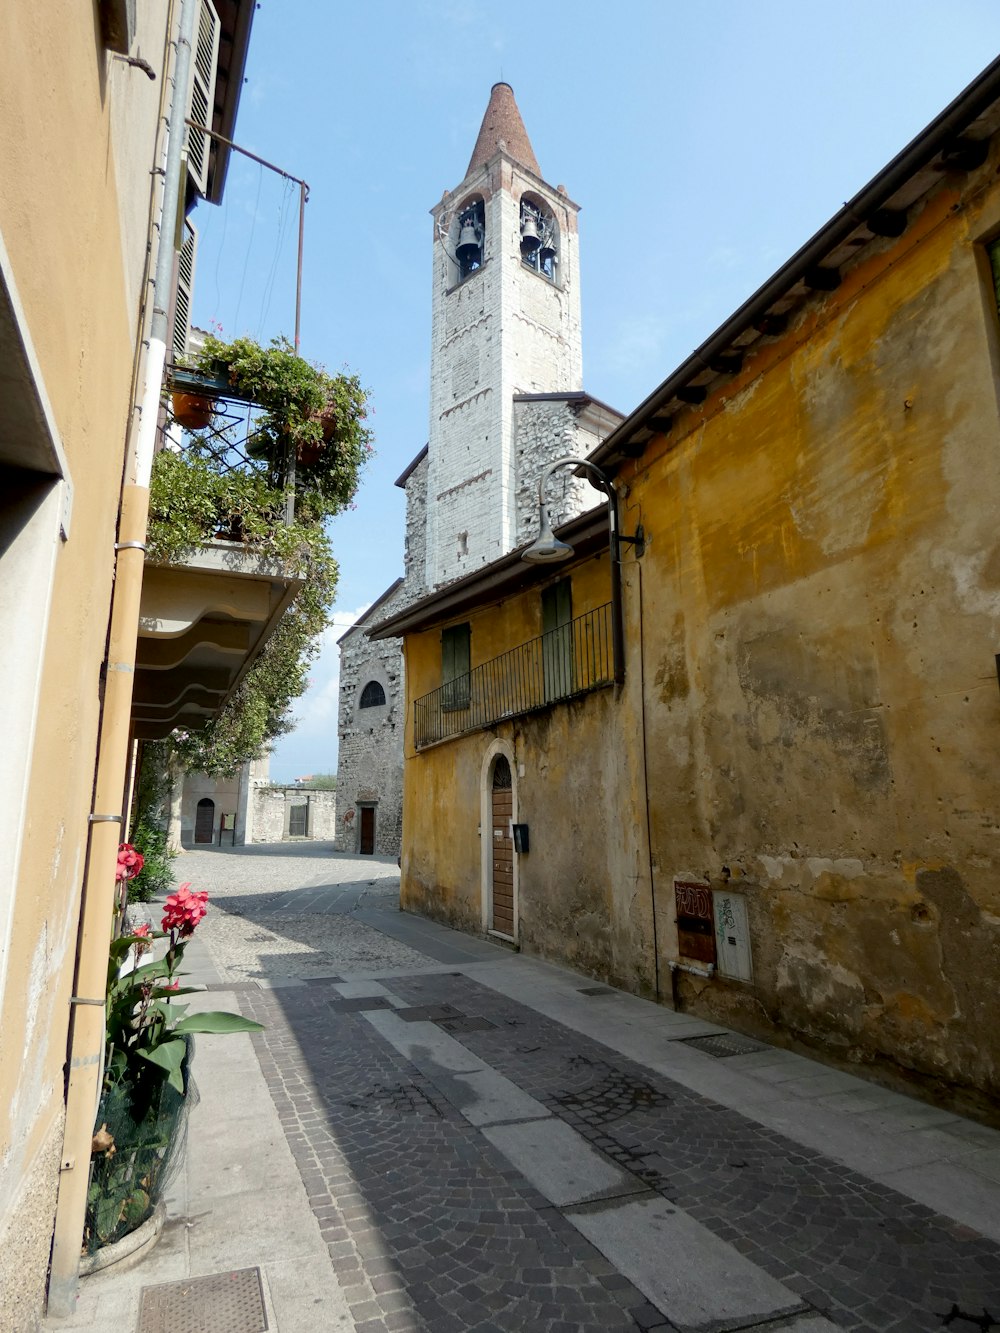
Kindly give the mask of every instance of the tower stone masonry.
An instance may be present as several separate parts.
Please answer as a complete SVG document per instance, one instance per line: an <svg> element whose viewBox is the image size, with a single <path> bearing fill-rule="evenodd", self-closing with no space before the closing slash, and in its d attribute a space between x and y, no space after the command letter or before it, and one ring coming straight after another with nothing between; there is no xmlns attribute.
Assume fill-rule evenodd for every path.
<svg viewBox="0 0 1000 1333"><path fill-rule="evenodd" d="M370 642L365 632L404 606L496 560L536 535L538 475L556 457L588 454L623 417L583 392L578 211L562 185L554 187L543 179L510 85L494 84L465 177L433 207L430 414L428 442L397 481L407 496L405 573L341 639L337 848L398 856L401 844L404 678L399 641ZM546 494L556 524L594 504L595 493L568 470L553 477ZM371 705L372 689L361 699L371 681L383 687L385 704Z"/></svg>

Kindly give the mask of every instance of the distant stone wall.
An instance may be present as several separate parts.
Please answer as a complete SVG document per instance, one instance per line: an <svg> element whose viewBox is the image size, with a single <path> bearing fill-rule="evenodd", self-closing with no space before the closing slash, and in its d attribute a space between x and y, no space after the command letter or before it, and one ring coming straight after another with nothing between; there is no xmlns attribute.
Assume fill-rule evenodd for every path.
<svg viewBox="0 0 1000 1333"><path fill-rule="evenodd" d="M397 608L421 597L426 589L428 459L426 454L407 479L405 486L406 502L405 558L405 582L394 603Z"/></svg>
<svg viewBox="0 0 1000 1333"><path fill-rule="evenodd" d="M272 843L293 840L333 841L336 831L337 791L310 790L297 785L283 786L261 786L253 787L251 794L253 843ZM305 806L305 833L291 832L296 827L295 812Z"/></svg>
<svg viewBox="0 0 1000 1333"><path fill-rule="evenodd" d="M371 641L366 635L367 621L341 639L339 728L338 791L340 798L336 844L337 850L360 852L360 807L367 804L375 807L375 854L397 857L401 851L404 677L400 640ZM385 695L385 705L360 708L360 699L365 686L375 680L381 685ZM384 616L397 609L406 584L380 610Z"/></svg>

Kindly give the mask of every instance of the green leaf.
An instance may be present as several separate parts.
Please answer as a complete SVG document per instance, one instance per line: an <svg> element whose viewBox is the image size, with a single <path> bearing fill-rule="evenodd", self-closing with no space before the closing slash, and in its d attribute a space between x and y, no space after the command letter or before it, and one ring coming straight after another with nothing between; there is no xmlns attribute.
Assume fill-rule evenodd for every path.
<svg viewBox="0 0 1000 1333"><path fill-rule="evenodd" d="M182 1039L164 1041L152 1049L139 1049L138 1054L148 1061L167 1071L169 1084L183 1095L184 1087L181 1070L187 1047Z"/></svg>
<svg viewBox="0 0 1000 1333"><path fill-rule="evenodd" d="M239 1032L255 1032L264 1030L263 1025L236 1014L220 1011L216 1011L191 1015L179 1021L172 1030L176 1033L204 1033L225 1034Z"/></svg>
<svg viewBox="0 0 1000 1333"><path fill-rule="evenodd" d="M123 1209L123 1201L120 1197L102 1197L97 1204L96 1213L96 1227L98 1234L103 1241L109 1238L117 1226L121 1218Z"/></svg>

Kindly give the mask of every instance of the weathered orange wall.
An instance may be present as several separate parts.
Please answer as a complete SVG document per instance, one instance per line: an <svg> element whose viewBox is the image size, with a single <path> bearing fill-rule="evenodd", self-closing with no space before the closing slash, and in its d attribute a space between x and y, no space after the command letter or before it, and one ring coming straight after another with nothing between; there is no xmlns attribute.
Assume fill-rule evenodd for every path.
<svg viewBox="0 0 1000 1333"><path fill-rule="evenodd" d="M661 941L676 948L672 878L697 876L745 892L751 923L755 984L686 981L684 999L700 1010L763 1031L776 1029L814 1041L847 1058L890 1065L972 1090L998 1092L1000 1006L994 998L1000 961L1000 893L996 763L1000 704L993 654L1000 648L1000 433L996 397L997 322L975 242L1000 222L994 185L957 212L955 189L947 184L903 237L854 271L816 314L744 371L741 381L622 474L651 538L642 565L650 813Z"/></svg>

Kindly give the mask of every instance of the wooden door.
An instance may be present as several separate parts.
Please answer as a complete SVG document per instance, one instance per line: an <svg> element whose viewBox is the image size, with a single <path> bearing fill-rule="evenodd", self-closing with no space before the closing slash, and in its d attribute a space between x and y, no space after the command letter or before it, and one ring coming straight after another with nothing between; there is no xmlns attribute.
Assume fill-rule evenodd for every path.
<svg viewBox="0 0 1000 1333"><path fill-rule="evenodd" d="M514 933L513 894L513 843L511 827L513 813L512 794L512 776L508 760L503 756L499 756L494 767L492 785L492 912L491 929L512 938Z"/></svg>
<svg viewBox="0 0 1000 1333"><path fill-rule="evenodd" d="M194 839L195 843L204 843L211 844L214 840L214 816L215 804L210 798L204 798L199 801L197 806Z"/></svg>
<svg viewBox="0 0 1000 1333"><path fill-rule="evenodd" d="M360 853L365 854L374 854L375 848L375 808L371 806L361 806L360 811Z"/></svg>

